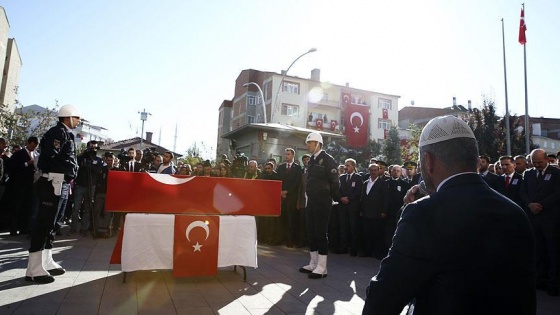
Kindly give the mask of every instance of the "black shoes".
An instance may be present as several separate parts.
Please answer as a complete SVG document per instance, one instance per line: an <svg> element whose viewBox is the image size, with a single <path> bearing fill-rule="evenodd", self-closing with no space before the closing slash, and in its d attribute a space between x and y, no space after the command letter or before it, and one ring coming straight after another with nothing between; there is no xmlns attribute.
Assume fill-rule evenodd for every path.
<svg viewBox="0 0 560 315"><path fill-rule="evenodd" d="M56 276L63 275L65 273L65 269L61 268L57 268L55 269L47 270L48 273L52 276ZM53 280L54 282L54 279Z"/></svg>
<svg viewBox="0 0 560 315"><path fill-rule="evenodd" d="M43 275L45 276L41 276L33 277L27 276L25 277L25 281L36 282L34 283L42 284L46 284L54 282L56 280L50 275Z"/></svg>
<svg viewBox="0 0 560 315"><path fill-rule="evenodd" d="M313 279L317 279L326 278L327 276L327 274L323 274L309 273L308 278Z"/></svg>
<svg viewBox="0 0 560 315"><path fill-rule="evenodd" d="M309 274L313 273L311 272L313 271L304 268L303 267L299 269L299 272Z"/></svg>

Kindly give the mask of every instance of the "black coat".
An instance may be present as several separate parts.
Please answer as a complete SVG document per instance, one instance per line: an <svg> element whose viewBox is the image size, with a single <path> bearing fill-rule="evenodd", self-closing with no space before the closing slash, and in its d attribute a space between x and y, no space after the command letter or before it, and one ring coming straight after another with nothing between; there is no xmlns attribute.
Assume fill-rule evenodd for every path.
<svg viewBox="0 0 560 315"><path fill-rule="evenodd" d="M296 202L301 184L302 178L302 168L297 164L293 162L289 170L287 170L287 163L283 163L278 165L276 171L278 175L282 181L282 190L287 192L287 198L285 199L293 200L294 204Z"/></svg>
<svg viewBox="0 0 560 315"><path fill-rule="evenodd" d="M409 204L405 208L398 224L388 256L382 260L379 272L372 280L368 288L363 314L399 314L407 303L415 299L414 314L460 314L536 314L535 240L529 220L523 210L502 195L489 188L477 173L471 173L450 178L437 192Z"/></svg>
<svg viewBox="0 0 560 315"><path fill-rule="evenodd" d="M344 174L339 176L339 191L340 197L348 197L349 201L348 204L339 203L339 207L348 207L354 210L360 210L360 202L362 191L363 181L361 175L354 173L350 175Z"/></svg>
<svg viewBox="0 0 560 315"><path fill-rule="evenodd" d="M545 216L557 221L560 217L560 170L549 165L546 169L542 179L538 181L536 174L536 169L527 170L524 174L523 181L520 191L521 198L524 206L529 216L535 216L529 211L528 207L529 203L536 202L542 204L543 210L538 215L542 217Z"/></svg>
<svg viewBox="0 0 560 315"><path fill-rule="evenodd" d="M361 213L365 218L376 219L381 219L381 213L387 214L386 184L382 177L378 177L376 181L369 192L367 194L367 187L369 180L363 182L362 190L361 203Z"/></svg>

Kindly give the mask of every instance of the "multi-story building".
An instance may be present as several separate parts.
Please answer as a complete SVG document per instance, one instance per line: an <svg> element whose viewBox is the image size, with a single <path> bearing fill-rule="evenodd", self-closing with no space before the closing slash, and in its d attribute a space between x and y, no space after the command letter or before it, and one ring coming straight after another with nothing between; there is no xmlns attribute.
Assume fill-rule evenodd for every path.
<svg viewBox="0 0 560 315"><path fill-rule="evenodd" d="M19 76L22 64L22 62L15 39L8 37L10 25L5 11L3 7L0 7L0 69L2 69L2 76L0 84L0 109L13 112L17 103L17 99Z"/></svg>
<svg viewBox="0 0 560 315"><path fill-rule="evenodd" d="M398 104L399 96L353 88L348 83L343 86L320 81L320 69L312 69L310 78L289 77L285 72L277 73L248 69L242 71L236 80L233 99L224 101L220 107L219 118L217 155L226 154L230 156L238 150L249 157L261 161L272 157L281 161L285 148L290 147L297 149L299 157L305 153L305 138L309 132L317 130L322 133L325 142L337 139L345 138L349 146L357 148L366 146L368 140L381 141L386 138L389 128L398 123Z"/></svg>

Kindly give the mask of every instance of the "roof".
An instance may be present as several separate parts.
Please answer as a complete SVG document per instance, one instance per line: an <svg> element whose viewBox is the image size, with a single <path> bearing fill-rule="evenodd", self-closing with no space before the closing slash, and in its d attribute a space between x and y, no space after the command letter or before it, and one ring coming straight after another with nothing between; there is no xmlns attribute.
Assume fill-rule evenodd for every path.
<svg viewBox="0 0 560 315"><path fill-rule="evenodd" d="M107 151L119 151L122 149L128 150L131 146L136 149L140 149L140 145L141 139L140 137L133 137L135 138L127 139L107 144L105 144L100 147L100 150ZM184 155L172 151L166 148L145 140L143 140L142 145L143 149L148 148L154 147L158 153L162 153L168 151L172 152L175 157L180 157Z"/></svg>
<svg viewBox="0 0 560 315"><path fill-rule="evenodd" d="M305 135L312 132L318 132L324 137L338 138L339 139L346 137L340 134L323 131L319 131L314 129L310 129L288 125L281 124L275 123L254 123L252 124L246 124L232 131L222 135L222 138L228 139L232 138L239 133L250 129L254 129L266 131L290 131L294 133L305 134Z"/></svg>

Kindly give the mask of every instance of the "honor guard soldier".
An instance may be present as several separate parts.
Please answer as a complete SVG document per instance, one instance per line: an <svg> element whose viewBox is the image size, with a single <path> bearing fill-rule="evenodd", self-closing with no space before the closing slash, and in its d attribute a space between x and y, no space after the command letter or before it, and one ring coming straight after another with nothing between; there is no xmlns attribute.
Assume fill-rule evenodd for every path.
<svg viewBox="0 0 560 315"><path fill-rule="evenodd" d="M25 280L40 283L50 283L54 281L53 276L65 274L65 270L52 259L52 249L55 233L55 226L59 213L65 207L68 197L70 186L70 181L76 177L78 168L73 131L80 123L80 113L74 105L63 105L58 112L59 122L44 134L40 144L41 153L38 162L38 168L43 172L36 184L39 203L39 211L36 229L32 232L28 263Z"/></svg>
<svg viewBox="0 0 560 315"><path fill-rule="evenodd" d="M339 190L338 165L332 156L327 153L322 149L323 145L323 139L319 132L312 132L307 137L306 141L308 152L311 153L311 158L308 164L308 174L306 192L308 198L306 212L306 226L309 239L310 255L310 263L299 270L300 272L307 273L309 278L314 279L322 278L327 276L327 262L328 246L327 233L330 213L333 200L339 201Z"/></svg>

